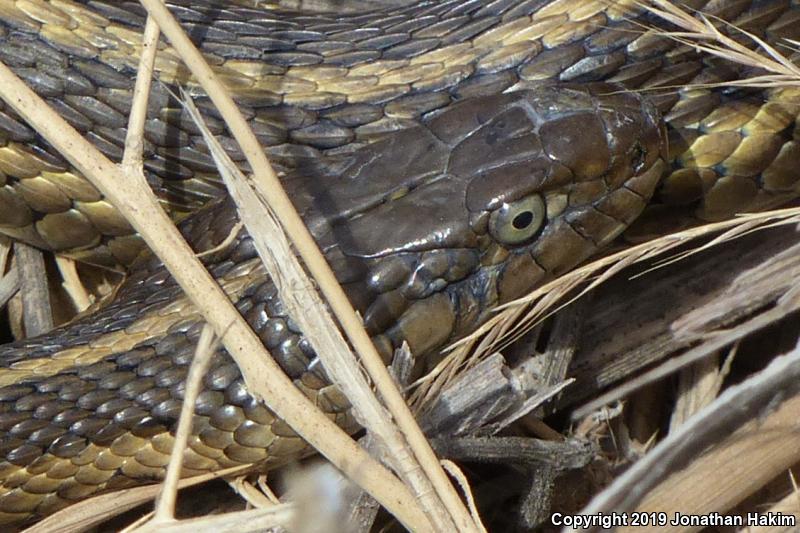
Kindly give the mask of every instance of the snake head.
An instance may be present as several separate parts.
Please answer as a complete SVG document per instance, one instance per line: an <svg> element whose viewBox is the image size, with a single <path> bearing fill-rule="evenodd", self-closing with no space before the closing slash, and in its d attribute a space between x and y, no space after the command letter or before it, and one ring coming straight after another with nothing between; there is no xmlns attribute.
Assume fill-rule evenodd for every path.
<svg viewBox="0 0 800 533"><path fill-rule="evenodd" d="M486 119L480 129L454 151L464 174L473 168L467 188L466 205L472 217L472 230L491 240L486 248L504 264L499 274L499 302L515 298L543 279L564 273L614 239L641 213L666 169L667 147L665 130L655 107L642 97L608 84L589 84L584 86L552 85L520 92L503 110ZM498 146L510 156L500 159L476 159L481 146ZM524 144L528 150L511 149Z"/></svg>
<svg viewBox="0 0 800 533"><path fill-rule="evenodd" d="M379 168L384 170L384 197L370 200L372 206L337 224L340 251L345 257L363 259L367 264L366 289L351 288L350 293L361 296L365 321L371 333L384 337L386 351L407 339L417 355L454 339L485 319L493 306L521 296L546 279L565 273L619 235L642 211L666 168L666 136L657 110L642 97L607 84L552 85L463 101L425 119L423 125L391 138L395 151L369 150L345 172L352 185ZM365 184L360 187L343 187L336 194L365 199L374 186Z"/></svg>

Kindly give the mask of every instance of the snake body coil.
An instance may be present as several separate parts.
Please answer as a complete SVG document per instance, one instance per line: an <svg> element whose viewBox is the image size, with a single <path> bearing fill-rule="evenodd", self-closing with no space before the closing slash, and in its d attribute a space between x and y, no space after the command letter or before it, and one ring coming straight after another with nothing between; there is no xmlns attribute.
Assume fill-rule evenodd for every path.
<svg viewBox="0 0 800 533"><path fill-rule="evenodd" d="M650 19L604 1L422 2L403 9L355 16L303 16L193 2L172 6L243 106L260 140L287 169L286 187L384 355L405 339L418 358L471 331L496 304L521 295L543 279L565 272L627 228L645 208L665 171L654 216L677 212L711 219L794 195L797 181L790 163L800 151L792 135L798 113L797 90L743 91L688 89L626 93L619 90L723 81L740 75L735 66L706 58L642 28ZM50 333L0 348L0 522L19 523L99 492L160 479L170 454L186 373L202 320L157 260L143 257L109 306ZM110 157L119 158L140 36L143 17L133 4L12 1L0 2L0 57ZM139 252L129 247L136 238L103 198L9 110L0 110L0 168L6 183L0 191L0 225L4 232L40 246L110 264L127 263ZM184 465L187 476L241 464L262 468L306 454L306 444L246 391L236 365L220 350L206 379ZM206 263L295 384L344 427L355 428L346 404L285 310L256 259L250 238L240 231L234 243L211 255ZM165 90L155 87L146 130L146 167L156 192L179 214L217 194L215 170L198 132ZM797 11L786 2L722 2L707 6L748 30L773 39L794 34ZM210 249L226 239L236 219L228 200L217 200L185 220L181 229L197 251ZM192 84L168 47L159 55L158 76L166 83ZM206 109L211 128L226 142L224 126ZM669 124L670 154L658 110ZM522 81L528 89L499 94Z"/></svg>

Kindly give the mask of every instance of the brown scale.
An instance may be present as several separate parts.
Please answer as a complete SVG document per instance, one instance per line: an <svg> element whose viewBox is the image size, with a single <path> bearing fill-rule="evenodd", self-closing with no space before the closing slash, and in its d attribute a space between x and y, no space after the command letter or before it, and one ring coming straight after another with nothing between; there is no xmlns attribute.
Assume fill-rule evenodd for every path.
<svg viewBox="0 0 800 533"><path fill-rule="evenodd" d="M405 339L419 358L468 332L488 316L492 306L521 294L537 281L570 267L616 234L640 211L660 175L665 148L655 109L634 95L603 95L609 86L542 88L464 102L426 120L424 125L342 156L339 166L321 167L314 176L301 173L288 180L308 222L364 318L379 348L387 355ZM142 258L110 304L45 338L34 338L0 348L0 429L3 433L0 466L0 522L15 523L48 513L92 494L159 479L169 458L186 373L202 320L155 258ZM238 465L264 469L312 452L296 434L247 392L236 364L221 350L216 353L198 399L183 474L187 476ZM240 232L235 243L207 258L208 266L295 385L348 432L356 429L346 398L330 383L312 348L300 334L254 256L253 244ZM573 185L606 179L623 188L603 187L549 214L530 211L531 233L517 243L497 232L513 228L496 220L501 210L522 201L545 209L544 194L565 195ZM215 203L189 219L181 228L198 250L213 248L226 238L236 219L230 202ZM526 165L538 171L510 182L475 169L474 152L484 153L483 165ZM429 143L406 165L386 148L406 136ZM597 153L589 170L567 148L587 141ZM487 147L506 148L526 143L513 164L504 150L492 153ZM582 125L592 122L600 140L588 141ZM642 201L637 204L615 198L622 190ZM600 215L619 220L613 225L592 224ZM568 250L545 245L570 241ZM557 131L545 126L549 123L567 125ZM556 142L567 134L571 143Z"/></svg>
<svg viewBox="0 0 800 533"><path fill-rule="evenodd" d="M209 10L207 2L179 2L175 13L206 39L200 46L235 96L265 147L288 168L355 142L373 142L377 135L426 123L428 134L416 129L407 137L435 138L453 150L481 125L480 112L493 116L520 96L492 96L522 82L608 79L648 89L737 77L737 68L697 57L694 51L649 32L630 33L632 12L603 2L448 2L351 16L296 17L237 8ZM356 154L385 159L366 174L356 174L357 194L341 186L330 187L333 209L315 211L317 196L297 190L294 198L320 239L352 298L374 329L376 343L385 354L405 338L419 356L469 331L498 303L513 298L547 277L566 271L632 222L648 201L661 173L659 132L648 110L646 172L632 177L627 170L638 160L628 132L620 132L608 156L574 154L565 148L587 142L580 125L605 135L608 121L585 92L576 96L581 118L551 117L541 126L543 139L485 128L475 136L507 151L494 155L507 173L520 170L505 157L553 156L546 168L525 159L529 171L499 186L504 172L487 168L483 178L468 174L492 152L480 143L448 163L421 159L431 148L411 141L386 154L393 141L380 141ZM0 428L6 435L0 463L0 521L14 522L49 512L91 494L161 477L172 438L182 379L198 331L196 313L153 260L139 264L114 304L51 341L31 339L3 351L0 379ZM795 194L792 160L799 148L791 137L797 115L795 90L749 93L740 101L705 88L644 93L671 121L675 167L659 192L664 211L685 205L691 217L714 217ZM0 56L108 156L119 159L132 83L145 18L110 2L85 5L0 2ZM132 237L104 200L7 109L0 109L1 222L9 235L107 264L130 261ZM304 442L248 395L232 362L220 351L197 404L198 423L190 439L185 476L239 464L277 463L307 452ZM214 260L211 267L299 388L341 425L354 429L345 398L330 384L296 330L240 240L242 248ZM215 195L214 172L197 129L158 83L149 104L145 151L146 169L157 193L180 213ZM489 203L510 202L541 188L551 211L540 233L521 250L489 239ZM798 38L795 7L721 0L707 4L710 10L761 35ZM193 217L184 228L200 250L225 238L233 217L214 206L215 218ZM442 264L416 249L399 252L411 233L412 225L432 224L425 236L431 249L470 250L461 256L447 254L461 270L448 265L444 289L437 292ZM166 44L156 60L159 79L199 92ZM236 162L244 160L201 95L198 104ZM436 204L438 196L462 186L459 177L474 183L465 200ZM455 100L487 95L489 100L463 104L460 112L438 113ZM345 171L333 160L320 164L322 181ZM323 233L339 224L353 231L350 242ZM617 96L612 107L634 112L640 102ZM439 228L425 210L454 217ZM445 170L452 172L446 187L432 179ZM382 246L391 251L391 259L370 255ZM571 143L558 144L562 129L574 136ZM393 223L385 219L395 211L404 215ZM529 184L525 193L512 190L518 183ZM518 120L519 107L505 118ZM330 211L341 215L320 222ZM560 119L559 131L546 131ZM428 165L432 175L418 174Z"/></svg>
<svg viewBox="0 0 800 533"><path fill-rule="evenodd" d="M252 124L265 147L289 142L328 149L409 125L403 122L446 105L453 99L499 92L520 80L616 78L630 86L676 85L702 80L706 71L690 50L648 32L638 37L626 11L600 2L573 3L554 2L532 13L532 2L463 8L454 1L424 8L422 18L416 5L386 13L351 16L320 16L317 22L295 20L292 14L255 21L254 12L235 8L216 10L213 30L204 32L203 50L244 106L257 116L272 105L284 109L283 115ZM98 4L95 11L69 3L43 4L33 12L24 3L5 6L3 19L9 27L29 33L30 37L8 36L3 48L4 59L56 105L77 128L88 133L117 160L123 134L117 133L127 112L142 13L130 14L111 4ZM44 222L37 224L19 217L4 221L10 234L63 252L96 246L96 260L108 264L123 260L125 246L113 246L113 241L131 231L123 221L112 220L111 209L67 206L63 196L18 191L12 184L44 173L29 155L23 154L24 168L15 162L14 151L0 154L0 167L10 180L0 199L16 209L21 200L34 208ZM214 175L205 147L187 120L163 120L179 108L162 93L151 99L151 113L163 115L148 122L148 169L163 197L172 201L178 214L216 195L219 189L202 185ZM752 9L749 2L720 2L709 4L707 9L761 35L792 38L796 26L786 22L797 13L779 2ZM734 181L712 203L695 212L702 218L715 218L749 206L739 202L751 189L742 181ZM718 107L712 95L687 94L678 104L691 106L693 115L675 115L675 125L698 120ZM167 82L184 79L173 52L166 46L159 58L160 79ZM744 158L776 153L776 140L765 135L746 142ZM680 164L696 165L693 154L708 154L710 145L734 144L733 136L716 136L693 147ZM209 11L201 5L175 7L177 15L200 33L197 23ZM6 114L0 126L12 138L31 143L31 132ZM169 149L189 145L196 151L193 157ZM68 235L58 235L67 222L81 228ZM321 116L350 116L346 122L325 119ZM64 168L44 177L57 182ZM288 117L302 113L307 117L300 123ZM327 49L318 43L344 43ZM84 260L93 254L81 250ZM774 183L776 168L769 173Z"/></svg>

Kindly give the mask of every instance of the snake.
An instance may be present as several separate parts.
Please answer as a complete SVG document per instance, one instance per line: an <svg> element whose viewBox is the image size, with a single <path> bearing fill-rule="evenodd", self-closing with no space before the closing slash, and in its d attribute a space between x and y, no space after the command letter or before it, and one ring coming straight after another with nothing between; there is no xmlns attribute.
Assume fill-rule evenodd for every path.
<svg viewBox="0 0 800 533"><path fill-rule="evenodd" d="M282 176L286 188L385 360L405 340L418 361L474 330L498 306L567 271L637 224L656 230L684 220L715 220L780 202L797 195L800 146L795 138L800 104L797 87L758 89L714 87L759 71L706 55L659 32L670 28L635 2L596 0L464 0L424 1L357 14L312 14L205 0L169 2L169 7L228 88ZM203 319L156 257L141 249L139 238L108 201L5 104L0 107L0 231L18 240L111 268L129 265L128 276L109 301L46 334L0 346L0 523L12 528L28 523L95 494L162 480L171 452L188 370ZM236 208L225 196L203 136L173 93L180 85L195 99L209 127L235 162L247 171L247 163L208 100L167 43L160 44L145 130L144 163L148 181L183 233L214 276L296 386L343 429L358 430L346 398L328 378L316 354L285 309L245 230L237 228ZM0 59L110 159L120 161L146 12L135 2L48 0L1 0L0 5ZM261 472L311 453L306 443L247 390L235 362L219 348L203 381L181 474L188 477L239 465ZM692 6L772 43L800 36L800 11L788 1L698 0Z"/></svg>

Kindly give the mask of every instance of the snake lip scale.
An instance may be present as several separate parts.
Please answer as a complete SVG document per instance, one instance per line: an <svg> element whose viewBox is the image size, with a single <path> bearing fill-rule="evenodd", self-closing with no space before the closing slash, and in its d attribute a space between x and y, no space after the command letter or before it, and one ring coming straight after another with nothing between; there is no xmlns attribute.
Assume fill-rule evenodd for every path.
<svg viewBox="0 0 800 533"><path fill-rule="evenodd" d="M450 0L354 15L307 15L222 6L212 1L172 3L171 8L228 86L263 145L285 172L284 185L385 358L405 339L418 360L472 331L497 306L574 267L638 221L664 223L666 214L710 221L794 195L797 187L792 164L800 149L792 135L798 111L797 88L756 91L704 89L654 91L659 87L722 81L742 74L733 66L698 54L635 25L659 23L636 8L599 2ZM202 325L200 316L156 259L139 251L138 238L103 197L4 105L0 110L0 231L35 245L108 266L131 265L128 278L107 305L45 335L0 346L0 523L19 525L94 494L161 479L171 449L188 365ZM110 158L119 160L144 18L138 4L107 2L28 2L0 0L0 58ZM216 170L198 131L163 86L155 84L145 129L145 167L151 184L197 251L210 250L226 239L237 221L231 201L220 197ZM199 398L183 471L187 476L244 464L263 470L310 452L293 431L247 392L237 367L223 350L216 352ZM348 403L329 380L257 260L251 239L242 229L230 243L203 260L294 383L341 426L355 430ZM792 35L797 10L786 2L720 2L707 6L769 41ZM165 85L186 85L196 96L210 128L240 165L244 160L209 105L166 45L157 58L156 74Z"/></svg>

